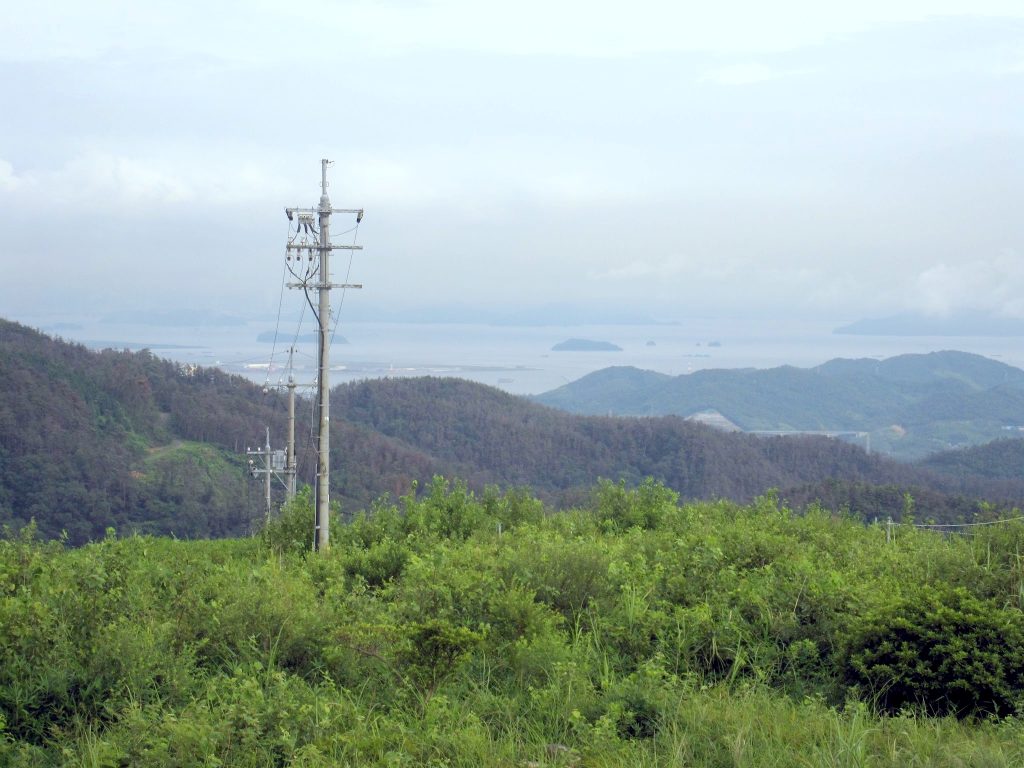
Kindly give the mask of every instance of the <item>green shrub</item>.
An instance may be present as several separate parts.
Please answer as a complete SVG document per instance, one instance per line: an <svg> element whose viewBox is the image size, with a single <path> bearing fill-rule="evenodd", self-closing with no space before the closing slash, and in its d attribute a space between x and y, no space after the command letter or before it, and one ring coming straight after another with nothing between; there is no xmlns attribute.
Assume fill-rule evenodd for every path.
<svg viewBox="0 0 1024 768"><path fill-rule="evenodd" d="M868 691L881 710L892 714L910 706L934 715L1007 715L1017 712L1024 687L1024 617L1019 610L1002 608L993 602L977 599L964 589L941 586L921 586L868 617L851 642L846 671L848 681Z"/></svg>
<svg viewBox="0 0 1024 768"><path fill-rule="evenodd" d="M538 524L543 520L545 513L543 503L534 497L528 489L522 488L514 488L507 490L503 495L496 486L488 486L485 490L481 502L485 511L489 517L497 520L505 530L513 529L517 526L525 524Z"/></svg>
<svg viewBox="0 0 1024 768"><path fill-rule="evenodd" d="M678 698L680 691L678 681L665 673L660 664L660 659L652 659L644 664L635 672L623 679L616 681L604 692L603 703L607 710L606 715L612 715L618 735L624 739L644 739L656 736L667 713Z"/></svg>
<svg viewBox="0 0 1024 768"><path fill-rule="evenodd" d="M266 547L278 554L288 552L301 554L311 551L313 542L314 524L314 504L312 496L312 490L308 485L299 490L295 498L283 506L278 516L270 520L260 532L260 539Z"/></svg>
<svg viewBox="0 0 1024 768"><path fill-rule="evenodd" d="M679 494L650 478L646 478L636 489L628 489L624 480L616 484L608 480L601 480L594 492L594 504L599 519L612 530L624 530L634 527L653 529L658 527L668 512L676 510Z"/></svg>
<svg viewBox="0 0 1024 768"><path fill-rule="evenodd" d="M353 548L343 555L344 571L351 576L361 576L369 586L379 587L399 577L407 564L410 554L406 546L389 538L371 544L367 549Z"/></svg>
<svg viewBox="0 0 1024 768"><path fill-rule="evenodd" d="M463 626L458 626L442 620L429 619L410 625L406 630L407 644L397 652L397 661L403 677L417 688L428 701L440 684L451 675L463 659L482 642L482 635Z"/></svg>

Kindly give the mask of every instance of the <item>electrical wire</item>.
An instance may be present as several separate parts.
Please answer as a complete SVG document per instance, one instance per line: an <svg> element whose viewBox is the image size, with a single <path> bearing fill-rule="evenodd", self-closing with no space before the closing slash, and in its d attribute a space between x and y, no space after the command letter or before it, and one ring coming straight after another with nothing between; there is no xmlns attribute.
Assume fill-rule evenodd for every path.
<svg viewBox="0 0 1024 768"><path fill-rule="evenodd" d="M939 530L955 528L966 528L1004 524L1024 520L1024 515L1016 517L998 520L967 523L929 524L920 524L894 523L894 525L906 526L911 524L914 528Z"/></svg>
<svg viewBox="0 0 1024 768"><path fill-rule="evenodd" d="M230 365L235 365L263 361L266 359L263 355L260 356L222 361L217 361L215 365L205 366L203 367L219 368Z"/></svg>
<svg viewBox="0 0 1024 768"><path fill-rule="evenodd" d="M349 282L355 252L354 248L349 251L349 260L347 268L338 308L335 318L334 328L332 329L331 342L333 344L334 339L340 319L341 313L347 294L347 286ZM358 236L359 222L347 232L354 232L352 245L355 246Z"/></svg>
<svg viewBox="0 0 1024 768"><path fill-rule="evenodd" d="M301 335L303 322L306 309L306 305L302 305L300 315L292 341L292 349L294 350L298 342L299 336Z"/></svg>
<svg viewBox="0 0 1024 768"><path fill-rule="evenodd" d="M304 463L311 452L318 452L318 447L316 444L314 426L316 422L316 398L310 398L311 413L310 414L310 426L307 438L302 444L301 453L297 450L296 463L297 467Z"/></svg>
<svg viewBox="0 0 1024 768"><path fill-rule="evenodd" d="M271 354L267 371L267 375L264 385L265 389L269 383L271 370L273 366L280 324L283 302L283 298L286 280L284 267L282 270L281 285L278 308ZM284 265L287 266L287 260Z"/></svg>

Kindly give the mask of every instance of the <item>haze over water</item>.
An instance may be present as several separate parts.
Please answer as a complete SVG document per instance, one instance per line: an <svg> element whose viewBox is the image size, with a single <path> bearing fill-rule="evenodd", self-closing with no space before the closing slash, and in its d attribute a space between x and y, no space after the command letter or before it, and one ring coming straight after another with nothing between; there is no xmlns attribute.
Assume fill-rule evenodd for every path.
<svg viewBox="0 0 1024 768"><path fill-rule="evenodd" d="M844 321L757 323L753 321L694 319L671 324L627 325L522 326L456 323L355 322L339 326L337 334L349 343L335 343L331 350L332 384L371 378L413 376L456 376L500 388L513 394L539 394L608 366L629 366L675 375L711 368L767 368L785 365L812 367L834 358L878 358L951 349L979 354L1024 368L1024 348L1016 337L970 336L948 337L839 335L831 332ZM83 316L22 317L12 318L90 347L150 347L155 355L185 363L217 367L259 383L279 383L286 375L287 350L295 333L295 323L282 324L277 344L256 341L259 334L274 330L274 320L247 320L244 324L203 328L103 322ZM296 344L295 377L302 384L315 379L315 343ZM551 346L571 338L607 341L622 347L621 351L553 352ZM307 320L300 333L306 334L314 330Z"/></svg>

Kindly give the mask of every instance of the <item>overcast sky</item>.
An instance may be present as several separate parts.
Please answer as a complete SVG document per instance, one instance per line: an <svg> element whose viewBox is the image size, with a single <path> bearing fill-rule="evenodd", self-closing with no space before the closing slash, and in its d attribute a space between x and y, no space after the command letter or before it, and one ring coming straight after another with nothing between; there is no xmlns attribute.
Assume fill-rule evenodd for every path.
<svg viewBox="0 0 1024 768"><path fill-rule="evenodd" d="M369 2L57 1L7 4L0 25L0 254L0 316L158 306L270 313L277 308L287 224L282 207L317 202L320 157L332 158L332 203L367 209L350 278L367 286L345 311L460 306L468 311L555 305L608 314L625 309L667 320L718 313L853 319L901 312L985 309L1024 318L1024 4L1017 0L868 0L856 3L789 2L482 2L478 0Z"/></svg>

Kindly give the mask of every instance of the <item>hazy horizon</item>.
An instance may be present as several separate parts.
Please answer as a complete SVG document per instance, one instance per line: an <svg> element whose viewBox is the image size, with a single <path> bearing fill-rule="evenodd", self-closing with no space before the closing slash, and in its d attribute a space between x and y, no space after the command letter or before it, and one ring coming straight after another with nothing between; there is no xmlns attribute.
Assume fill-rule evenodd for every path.
<svg viewBox="0 0 1024 768"><path fill-rule="evenodd" d="M287 205L311 205L317 200L320 157L332 158L333 204L367 209L350 275L366 289L347 298L342 321L385 316L558 317L610 322L632 317L671 322L693 317L748 317L753 322L822 317L838 323L910 312L937 316L969 312L1024 318L1024 219L1017 211L1024 187L1024 6L1000 0L868 3L838 9L791 1L770 7L738 1L695 10L647 1L625 9L583 3L492 5L400 1L309 5L158 3L128 8L112 2L12 7L0 35L0 84L9 115L0 127L0 213L6 267L0 297L4 317L151 308L274 314L280 298ZM335 258L334 275L344 278L348 260ZM284 308L294 310L302 299L291 291ZM352 225L338 216L336 234Z"/></svg>

